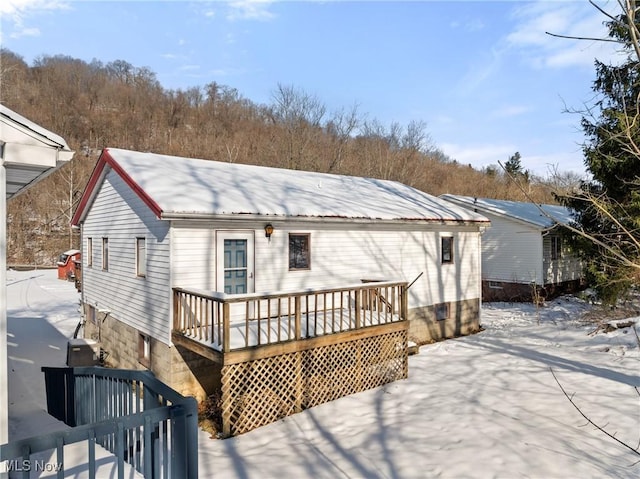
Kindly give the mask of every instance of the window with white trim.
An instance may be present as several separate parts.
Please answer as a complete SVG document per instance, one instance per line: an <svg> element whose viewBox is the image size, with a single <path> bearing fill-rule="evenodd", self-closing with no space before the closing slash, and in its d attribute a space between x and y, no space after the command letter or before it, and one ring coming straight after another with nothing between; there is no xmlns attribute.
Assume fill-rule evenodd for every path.
<svg viewBox="0 0 640 479"><path fill-rule="evenodd" d="M551 260L557 260L561 259L562 255L562 238L559 236L551 236L550 240L551 244Z"/></svg>
<svg viewBox="0 0 640 479"><path fill-rule="evenodd" d="M88 239L87 237L87 266L92 268L93 264L93 238L89 237Z"/></svg>
<svg viewBox="0 0 640 479"><path fill-rule="evenodd" d="M108 238L104 237L102 239L102 269L106 271L107 269L108 271L109 262L108 251L109 253L108 242Z"/></svg>
<svg viewBox="0 0 640 479"><path fill-rule="evenodd" d="M453 250L454 238L452 237L441 237L441 260L442 264L449 264L454 262Z"/></svg>
<svg viewBox="0 0 640 479"><path fill-rule="evenodd" d="M299 234L289 233L289 270L306 270L310 269L310 234Z"/></svg>
<svg viewBox="0 0 640 479"><path fill-rule="evenodd" d="M146 277L146 263L147 259L146 252L146 239L143 237L136 237L136 275L139 277Z"/></svg>

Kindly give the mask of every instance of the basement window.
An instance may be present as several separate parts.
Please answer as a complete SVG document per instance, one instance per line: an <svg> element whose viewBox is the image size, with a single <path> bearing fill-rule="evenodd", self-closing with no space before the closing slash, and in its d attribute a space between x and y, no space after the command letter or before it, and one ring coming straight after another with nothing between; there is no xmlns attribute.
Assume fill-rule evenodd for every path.
<svg viewBox="0 0 640 479"><path fill-rule="evenodd" d="M139 333L138 350L138 360L144 367L148 368L150 367L151 349L151 337L142 333Z"/></svg>
<svg viewBox="0 0 640 479"><path fill-rule="evenodd" d="M436 321L437 320L439 321L449 319L450 314L450 310L449 303L440 303L435 306Z"/></svg>

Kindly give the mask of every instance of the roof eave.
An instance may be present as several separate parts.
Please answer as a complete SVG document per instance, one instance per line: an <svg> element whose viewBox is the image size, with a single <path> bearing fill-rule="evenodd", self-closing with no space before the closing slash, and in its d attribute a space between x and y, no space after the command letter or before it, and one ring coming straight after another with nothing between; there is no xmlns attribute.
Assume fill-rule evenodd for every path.
<svg viewBox="0 0 640 479"><path fill-rule="evenodd" d="M125 171L113 158L109 153L108 149L104 149L101 154L87 185L71 222L72 226L79 226L84 220L97 193L99 186L110 169L116 172L123 180L140 198L151 210L159 219L162 214L162 209Z"/></svg>
<svg viewBox="0 0 640 479"><path fill-rule="evenodd" d="M490 220L474 220L434 218L430 219L422 218L405 218L393 219L344 217L332 216L291 216L256 214L247 213L225 214L195 213L178 212L162 212L160 219L175 221L212 221L216 220L225 221L277 221L315 223L328 223L332 222L345 223L370 224L392 225L403 224L438 224L474 226L483 226L489 224Z"/></svg>

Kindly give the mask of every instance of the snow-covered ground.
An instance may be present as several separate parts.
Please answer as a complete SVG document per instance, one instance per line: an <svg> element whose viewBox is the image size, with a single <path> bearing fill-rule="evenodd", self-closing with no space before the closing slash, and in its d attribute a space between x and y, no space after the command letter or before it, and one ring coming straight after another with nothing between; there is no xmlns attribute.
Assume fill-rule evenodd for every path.
<svg viewBox="0 0 640 479"><path fill-rule="evenodd" d="M625 478L640 477L640 457L587 423L562 392L551 371L586 416L635 449L640 441L640 358L636 335L629 327L608 333L594 331L596 325L581 320L590 305L567 296L537 309L533 305L497 303L483 306L482 317L483 333L421 347L419 354L409 357L409 379L322 405L235 438L215 441L202 431L199 438L200 478L435 478ZM65 365L67 343L79 320L79 296L72 283L57 280L55 270L8 272L8 295L10 438L17 439L62 426L45 414L46 403L41 365ZM69 477L88 477L78 470Z"/></svg>

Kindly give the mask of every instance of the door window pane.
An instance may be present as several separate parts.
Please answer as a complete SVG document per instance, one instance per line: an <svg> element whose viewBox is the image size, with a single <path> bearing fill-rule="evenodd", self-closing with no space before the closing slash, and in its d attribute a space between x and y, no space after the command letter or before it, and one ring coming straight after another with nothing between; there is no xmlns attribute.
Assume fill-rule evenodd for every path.
<svg viewBox="0 0 640 479"><path fill-rule="evenodd" d="M224 292L227 294L243 294L247 292L247 240L242 239L238 240L224 239Z"/></svg>

